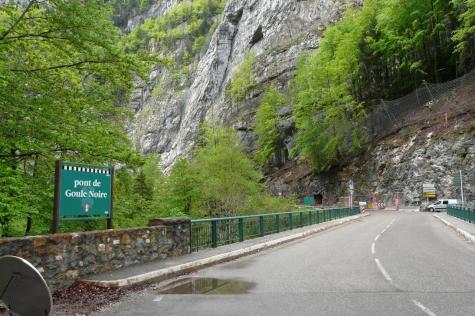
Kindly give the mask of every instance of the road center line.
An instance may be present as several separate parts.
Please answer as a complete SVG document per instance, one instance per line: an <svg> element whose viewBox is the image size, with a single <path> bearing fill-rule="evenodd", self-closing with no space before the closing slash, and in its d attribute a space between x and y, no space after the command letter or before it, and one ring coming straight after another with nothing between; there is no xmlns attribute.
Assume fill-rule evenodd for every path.
<svg viewBox="0 0 475 316"><path fill-rule="evenodd" d="M413 300L413 303L418 307L425 313L430 316L438 316L434 313L429 309L423 305L423 304L416 300Z"/></svg>
<svg viewBox="0 0 475 316"><path fill-rule="evenodd" d="M392 282L392 280L388 273L387 272L384 268L379 260L380 259L375 258L375 261L378 267L383 275L387 281Z"/></svg>
<svg viewBox="0 0 475 316"><path fill-rule="evenodd" d="M375 242L379 239L381 235L379 233L375 238L374 240Z"/></svg>
<svg viewBox="0 0 475 316"><path fill-rule="evenodd" d="M160 302L163 298L163 296L158 296L152 301L156 302Z"/></svg>
<svg viewBox="0 0 475 316"><path fill-rule="evenodd" d="M375 243L373 242L371 246L371 252L374 256L375 252Z"/></svg>

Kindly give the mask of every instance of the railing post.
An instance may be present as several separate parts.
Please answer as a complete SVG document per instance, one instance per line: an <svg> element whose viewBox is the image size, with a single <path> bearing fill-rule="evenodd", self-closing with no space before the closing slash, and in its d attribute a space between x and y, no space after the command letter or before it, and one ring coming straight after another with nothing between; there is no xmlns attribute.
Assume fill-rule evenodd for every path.
<svg viewBox="0 0 475 316"><path fill-rule="evenodd" d="M316 216L317 224L321 223L320 222L320 214L319 216L320 212L321 211L316 211Z"/></svg>
<svg viewBox="0 0 475 316"><path fill-rule="evenodd" d="M239 238L240 242L244 241L244 218L239 218Z"/></svg>
<svg viewBox="0 0 475 316"><path fill-rule="evenodd" d="M276 214L276 232L279 233L280 231L280 214Z"/></svg>
<svg viewBox="0 0 475 316"><path fill-rule="evenodd" d="M217 227L217 223L216 221L212 221L211 224L211 243L213 248L216 248L218 244Z"/></svg>
<svg viewBox="0 0 475 316"><path fill-rule="evenodd" d="M264 218L263 216L259 216L259 227L260 237L263 237L264 235Z"/></svg>
<svg viewBox="0 0 475 316"><path fill-rule="evenodd" d="M292 213L289 213L289 230L292 230L293 228L293 226Z"/></svg>
<svg viewBox="0 0 475 316"><path fill-rule="evenodd" d="M312 211L309 211L308 214L308 225L312 225L312 218L313 214L312 216Z"/></svg>
<svg viewBox="0 0 475 316"><path fill-rule="evenodd" d="M303 224L303 212L300 212L299 217L300 215L300 227L301 227L305 226Z"/></svg>

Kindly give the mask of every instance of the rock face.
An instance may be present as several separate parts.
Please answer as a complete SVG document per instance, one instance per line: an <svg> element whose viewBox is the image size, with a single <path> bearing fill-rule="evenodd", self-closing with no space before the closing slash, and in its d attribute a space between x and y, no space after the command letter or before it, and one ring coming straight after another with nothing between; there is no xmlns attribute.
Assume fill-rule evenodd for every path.
<svg viewBox="0 0 475 316"><path fill-rule="evenodd" d="M165 167L170 167L178 157L186 155L195 143L201 122L217 122L233 126L240 132L244 143L253 148L252 126L253 114L258 106L263 85L270 82L285 91L295 69L297 57L304 51L312 50L317 47L322 31L329 25L338 20L347 3L360 2L355 0L317 0L309 1L287 0L229 0L216 29L210 37L209 45L203 49L199 60L188 76L174 85L166 84L171 74L164 68L156 67L150 74L150 83L140 83L134 93L130 106L135 112L135 117L128 127L129 133L136 146L143 153L160 153ZM243 61L248 51L255 55L254 74L257 88L250 92L243 102L235 103L227 100L224 93L236 69ZM155 13L148 12L147 16L155 15L163 9L169 7L174 1L161 1L152 8ZM129 24L130 28L138 23L144 17L137 16ZM163 88L160 95L152 93L158 84Z"/></svg>
<svg viewBox="0 0 475 316"><path fill-rule="evenodd" d="M461 169L465 178L464 193L465 201L475 201L475 133L473 117L467 116L464 127L454 124L450 131L438 131L428 126L411 127L385 139L367 150L365 154L353 160L345 167L327 174L313 175L309 167L303 164L290 165L288 169L282 169L278 175L270 181L270 187L276 194L280 192L284 194L299 192L301 196L319 194L323 196L324 203L329 205L346 202L344 197L349 195L347 182L351 177L355 184L355 201L366 201L372 196L390 206L394 203L393 198L398 195L401 203L405 205L416 205L418 201L424 202L427 200L422 197L422 183L431 183L435 185L437 192L437 198L444 198L461 199L460 187L454 184L454 177Z"/></svg>
<svg viewBox="0 0 475 316"><path fill-rule="evenodd" d="M153 4L149 10L142 14L137 14L129 19L127 25L126 30L129 31L133 29L142 23L145 19L154 18L162 16L172 7L183 0L161 0L154 4Z"/></svg>

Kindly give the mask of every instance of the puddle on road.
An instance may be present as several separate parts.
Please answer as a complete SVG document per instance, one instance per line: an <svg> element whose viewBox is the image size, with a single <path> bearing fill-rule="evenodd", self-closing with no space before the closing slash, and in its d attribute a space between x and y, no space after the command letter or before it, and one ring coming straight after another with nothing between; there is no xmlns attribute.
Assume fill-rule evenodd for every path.
<svg viewBox="0 0 475 316"><path fill-rule="evenodd" d="M195 294L218 295L247 294L256 285L255 283L236 280L229 279L231 280L212 278L204 278L195 277L191 278L187 278L178 280L170 284L162 290L159 290L159 294Z"/></svg>

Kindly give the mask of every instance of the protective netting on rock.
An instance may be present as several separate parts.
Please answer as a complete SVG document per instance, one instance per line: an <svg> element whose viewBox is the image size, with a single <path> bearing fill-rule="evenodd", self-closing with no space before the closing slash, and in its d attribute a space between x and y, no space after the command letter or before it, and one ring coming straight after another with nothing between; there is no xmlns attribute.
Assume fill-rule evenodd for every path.
<svg viewBox="0 0 475 316"><path fill-rule="evenodd" d="M441 120L447 122L449 118L461 114L475 112L475 70L467 74L454 80L442 83L431 84L424 81L420 87L411 93L398 99L389 101L381 100L380 104L371 111L366 118L364 124L368 130L368 141L376 141L389 135L402 128L416 123L422 121L437 117Z"/></svg>

